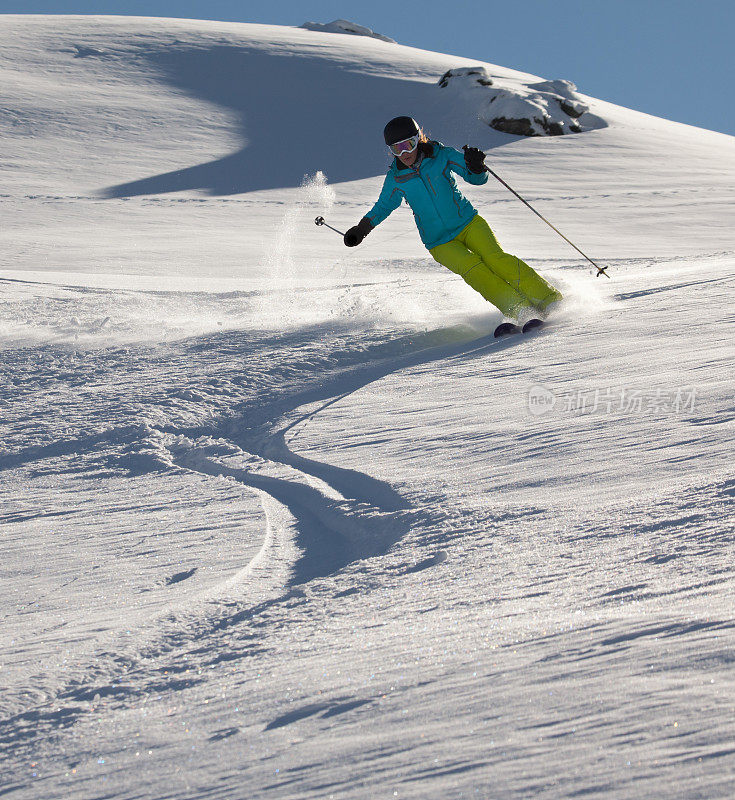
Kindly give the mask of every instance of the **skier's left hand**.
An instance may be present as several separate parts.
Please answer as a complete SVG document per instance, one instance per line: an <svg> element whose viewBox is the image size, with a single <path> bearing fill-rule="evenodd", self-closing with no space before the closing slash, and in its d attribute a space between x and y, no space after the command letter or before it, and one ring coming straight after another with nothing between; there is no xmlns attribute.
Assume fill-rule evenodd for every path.
<svg viewBox="0 0 735 800"><path fill-rule="evenodd" d="M463 147L465 159L465 162L469 171L475 174L479 174L485 171L484 162L486 155L483 151L477 148L466 145Z"/></svg>

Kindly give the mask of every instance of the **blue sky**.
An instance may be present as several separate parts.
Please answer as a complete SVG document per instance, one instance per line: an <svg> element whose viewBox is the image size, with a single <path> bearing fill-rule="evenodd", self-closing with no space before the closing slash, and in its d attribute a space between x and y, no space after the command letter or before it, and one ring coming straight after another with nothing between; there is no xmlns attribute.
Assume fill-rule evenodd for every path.
<svg viewBox="0 0 735 800"><path fill-rule="evenodd" d="M552 78L572 79L584 93L663 117L735 135L735 106L733 99L732 43L735 38L735 4L730 0L524 0L515 4L512 0L422 0L372 0L368 3L345 0L127 0L0 0L0 13L25 13L128 14L142 16L168 16L294 25L308 21L327 22L340 17L360 23L407 45L474 58Z"/></svg>

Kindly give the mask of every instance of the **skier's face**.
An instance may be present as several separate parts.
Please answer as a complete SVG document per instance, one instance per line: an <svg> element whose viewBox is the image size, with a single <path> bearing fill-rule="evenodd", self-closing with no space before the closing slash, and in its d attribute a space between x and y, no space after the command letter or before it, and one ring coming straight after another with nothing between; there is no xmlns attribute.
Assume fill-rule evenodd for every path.
<svg viewBox="0 0 735 800"><path fill-rule="evenodd" d="M412 166L416 160L418 153L418 148L415 148L412 152L408 153L402 153L398 158L404 165L408 166Z"/></svg>
<svg viewBox="0 0 735 800"><path fill-rule="evenodd" d="M411 166L417 159L418 153L418 149L421 139L420 131L416 130L414 134L405 139L401 140L389 145L390 152L406 166Z"/></svg>

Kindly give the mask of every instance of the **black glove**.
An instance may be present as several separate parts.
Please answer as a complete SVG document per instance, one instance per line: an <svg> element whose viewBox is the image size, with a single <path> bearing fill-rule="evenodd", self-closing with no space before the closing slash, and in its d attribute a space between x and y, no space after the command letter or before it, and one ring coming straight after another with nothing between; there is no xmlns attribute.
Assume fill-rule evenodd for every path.
<svg viewBox="0 0 735 800"><path fill-rule="evenodd" d="M363 217L357 225L349 229L344 235L344 242L346 246L351 247L359 245L374 227L374 226L367 217Z"/></svg>
<svg viewBox="0 0 735 800"><path fill-rule="evenodd" d="M471 173L480 174L484 172L485 170L484 162L486 155L482 150L466 145L463 148L467 168Z"/></svg>

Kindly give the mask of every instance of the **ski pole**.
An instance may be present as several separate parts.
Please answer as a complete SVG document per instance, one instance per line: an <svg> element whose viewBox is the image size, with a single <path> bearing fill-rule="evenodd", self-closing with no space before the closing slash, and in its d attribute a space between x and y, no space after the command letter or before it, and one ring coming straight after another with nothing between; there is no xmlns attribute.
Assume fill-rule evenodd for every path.
<svg viewBox="0 0 735 800"><path fill-rule="evenodd" d="M610 278L606 271L607 267L601 267L597 264L563 234L551 223L542 215L529 203L490 168L485 166L485 170L494 177L510 191L530 209L576 250L598 270L596 277L598 277L602 274Z"/></svg>
<svg viewBox="0 0 735 800"><path fill-rule="evenodd" d="M315 224L318 226L325 226L329 228L340 235L344 237L345 234L325 222L324 217L320 216L315 218Z"/></svg>

